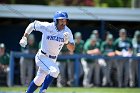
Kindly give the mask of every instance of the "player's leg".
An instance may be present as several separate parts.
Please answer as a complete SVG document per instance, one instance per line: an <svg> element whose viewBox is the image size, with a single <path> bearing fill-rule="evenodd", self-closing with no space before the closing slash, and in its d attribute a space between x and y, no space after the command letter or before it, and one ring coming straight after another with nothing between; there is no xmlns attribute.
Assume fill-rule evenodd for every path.
<svg viewBox="0 0 140 93"><path fill-rule="evenodd" d="M102 65L101 66L101 70L103 75L101 80L103 80L101 82L102 86L107 86L108 81L107 83L108 77L108 70L107 72L108 68L107 70L108 67L107 62L103 59L104 64Z"/></svg>
<svg viewBox="0 0 140 93"><path fill-rule="evenodd" d="M33 74L30 73L33 73L33 69L34 61L32 59L28 59L27 61L28 63L27 67L28 69L27 74L27 78L26 82L28 86L31 81L33 77Z"/></svg>
<svg viewBox="0 0 140 93"><path fill-rule="evenodd" d="M129 80L129 76L130 72L129 74L130 68L130 62L133 60L127 59L125 60L124 61L124 86L127 87L128 87Z"/></svg>
<svg viewBox="0 0 140 93"><path fill-rule="evenodd" d="M89 66L93 65L93 64L86 61L88 60L82 59L82 60L82 64L84 72L83 85L84 87L88 87L90 84L91 76L92 74L91 75L93 68Z"/></svg>
<svg viewBox="0 0 140 93"><path fill-rule="evenodd" d="M84 61L82 62L84 70L84 75L83 86L86 87L92 87L93 86L93 82L91 85L91 80L93 72L94 66L95 65L94 62L90 62L86 60L85 62L87 63L84 63Z"/></svg>
<svg viewBox="0 0 140 93"><path fill-rule="evenodd" d="M66 62L58 62L58 64L60 71L61 74L58 76L57 81L57 87L61 87L66 86L66 73L65 75L66 69Z"/></svg>
<svg viewBox="0 0 140 93"><path fill-rule="evenodd" d="M135 83L135 73L136 69L135 71L136 65L135 67L136 63L135 65L136 61L137 60L132 60L131 59L130 63L129 67L130 65L129 74L129 85L130 87L134 87L134 83L135 85L134 81Z"/></svg>
<svg viewBox="0 0 140 93"><path fill-rule="evenodd" d="M46 89L47 89L54 79L55 78L49 75L47 75L44 81L44 83L43 83L39 93L45 93Z"/></svg>
<svg viewBox="0 0 140 93"><path fill-rule="evenodd" d="M97 87L100 86L101 81L100 80L100 75L101 65L99 63L100 60L95 60L95 64L94 77L95 75L94 81Z"/></svg>
<svg viewBox="0 0 140 93"><path fill-rule="evenodd" d="M69 60L71 61L67 62L68 68L67 66L68 76L68 80L67 84L70 86L73 86L74 80L74 61L73 60Z"/></svg>
<svg viewBox="0 0 140 93"><path fill-rule="evenodd" d="M46 72L39 68L36 76L32 82L30 84L26 93L33 93L40 85L41 87L41 85L44 81L45 78L47 74Z"/></svg>
<svg viewBox="0 0 140 93"><path fill-rule="evenodd" d="M26 67L26 62L25 58L21 57L20 60L20 80L22 85L23 85L27 84L25 83L26 79L26 71L27 65Z"/></svg>
<svg viewBox="0 0 140 93"><path fill-rule="evenodd" d="M32 93L39 87L35 84L34 79L30 84L27 91L25 92L28 93Z"/></svg>
<svg viewBox="0 0 140 93"><path fill-rule="evenodd" d="M49 86L55 77L56 78L57 78L60 72L58 66L56 64L52 63L51 64L49 67L50 71L50 74L46 76L46 77L43 83L39 93L44 93Z"/></svg>
<svg viewBox="0 0 140 93"><path fill-rule="evenodd" d="M122 84L123 80L122 82L123 74L123 63L124 63L122 59L118 60L120 59L116 60L115 64L117 69L117 77L118 87L122 87Z"/></svg>

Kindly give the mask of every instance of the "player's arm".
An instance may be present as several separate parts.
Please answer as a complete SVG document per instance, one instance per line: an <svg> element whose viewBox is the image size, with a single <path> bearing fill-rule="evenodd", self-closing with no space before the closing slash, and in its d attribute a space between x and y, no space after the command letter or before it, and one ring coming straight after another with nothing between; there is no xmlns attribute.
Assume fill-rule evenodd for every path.
<svg viewBox="0 0 140 93"><path fill-rule="evenodd" d="M69 51L72 52L75 50L75 44L73 43L69 43L66 45Z"/></svg>
<svg viewBox="0 0 140 93"><path fill-rule="evenodd" d="M26 29L22 38L19 43L22 47L25 47L27 44L27 39L29 35L34 29L34 23L30 23Z"/></svg>
<svg viewBox="0 0 140 93"><path fill-rule="evenodd" d="M28 38L29 34L34 30L34 23L30 23L26 29L24 35L22 36Z"/></svg>

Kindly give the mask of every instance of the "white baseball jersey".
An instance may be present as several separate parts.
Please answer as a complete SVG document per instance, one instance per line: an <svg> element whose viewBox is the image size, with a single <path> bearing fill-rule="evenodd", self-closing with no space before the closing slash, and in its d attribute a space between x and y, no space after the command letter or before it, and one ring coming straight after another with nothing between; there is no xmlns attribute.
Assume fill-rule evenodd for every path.
<svg viewBox="0 0 140 93"><path fill-rule="evenodd" d="M63 30L59 31L57 29L54 22L50 23L46 22L35 21L34 24L34 29L35 31L39 31L42 32L41 48L41 50L50 55L54 56L58 56L58 55L64 44L64 38L63 33L65 32L69 32L70 38L69 42L72 43L74 43L73 36L71 31L66 25L65 28Z"/></svg>
<svg viewBox="0 0 140 93"><path fill-rule="evenodd" d="M73 36L71 31L66 25L65 28L63 30L59 31L57 29L54 22L50 23L46 22L35 21L34 24L34 30L36 31L38 31L42 32L41 49L39 49L38 53L36 55L35 60L38 67L39 65L39 70L37 76L42 78L46 78L42 76L44 75L39 76L44 72L41 71L45 71L45 73L49 74L54 77L56 78L58 76L59 72L60 72L58 67L56 63L55 64L58 55L64 44L64 37L63 33L65 32L69 32L70 38L69 42L72 43L74 43ZM41 51L45 52L48 56L47 56L42 53ZM51 54L51 57L48 57L50 56Z"/></svg>

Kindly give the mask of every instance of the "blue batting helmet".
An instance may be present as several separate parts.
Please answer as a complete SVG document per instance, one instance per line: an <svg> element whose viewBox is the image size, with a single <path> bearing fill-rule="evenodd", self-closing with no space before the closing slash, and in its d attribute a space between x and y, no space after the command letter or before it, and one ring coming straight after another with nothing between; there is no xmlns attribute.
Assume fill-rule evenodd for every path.
<svg viewBox="0 0 140 93"><path fill-rule="evenodd" d="M68 19L68 15L67 12L57 11L54 16L53 19L53 20L57 25L57 19Z"/></svg>
<svg viewBox="0 0 140 93"><path fill-rule="evenodd" d="M65 18L69 19L68 16L67 12L61 12L67 17Z"/></svg>

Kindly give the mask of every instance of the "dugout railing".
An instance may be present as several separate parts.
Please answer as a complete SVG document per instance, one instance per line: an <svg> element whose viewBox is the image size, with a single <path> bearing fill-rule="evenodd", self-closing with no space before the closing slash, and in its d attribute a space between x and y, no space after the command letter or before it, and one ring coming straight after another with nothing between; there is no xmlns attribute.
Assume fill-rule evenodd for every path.
<svg viewBox="0 0 140 93"><path fill-rule="evenodd" d="M121 59L130 58L140 60L140 57L133 56L131 57L125 57L117 56L113 57L101 56L93 56L85 54L74 54L72 55L60 55L59 54L58 59L75 59L74 66L74 83L75 87L78 87L79 85L79 60L82 58L95 59L100 58L109 59L107 58L112 59ZM9 80L9 85L7 86L13 86L14 84L14 72L15 58L25 57L26 58L34 58L35 56L35 54L30 54L19 52L11 51L10 56L10 65ZM140 61L138 64L138 81L137 81L138 83L138 87L140 87Z"/></svg>

